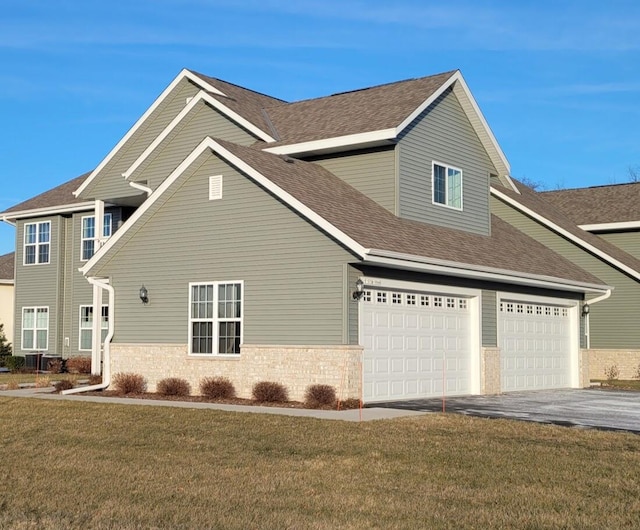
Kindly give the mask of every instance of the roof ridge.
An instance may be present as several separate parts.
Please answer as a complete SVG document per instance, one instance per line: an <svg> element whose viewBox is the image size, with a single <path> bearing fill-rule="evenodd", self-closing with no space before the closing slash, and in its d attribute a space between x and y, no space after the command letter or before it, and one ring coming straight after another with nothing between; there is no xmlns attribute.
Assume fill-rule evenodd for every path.
<svg viewBox="0 0 640 530"><path fill-rule="evenodd" d="M626 182L622 183L602 184L591 186L580 187L572 188L568 188L552 190L541 190L540 193L559 193L571 191L578 191L605 188L617 187L635 185L640 185L640 181L638 182Z"/></svg>
<svg viewBox="0 0 640 530"><path fill-rule="evenodd" d="M241 85L219 78L200 73L194 70L188 69L188 71L192 73L205 80L219 81L226 84L252 93L261 96L265 97L285 103L290 103L287 101L282 99ZM224 96L230 99L235 99L228 96ZM218 96L220 94L215 94Z"/></svg>

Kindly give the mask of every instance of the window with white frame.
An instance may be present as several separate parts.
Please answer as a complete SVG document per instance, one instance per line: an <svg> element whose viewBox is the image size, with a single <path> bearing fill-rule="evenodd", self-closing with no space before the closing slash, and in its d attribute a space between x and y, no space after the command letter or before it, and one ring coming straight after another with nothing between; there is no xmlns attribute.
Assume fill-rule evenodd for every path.
<svg viewBox="0 0 640 530"><path fill-rule="evenodd" d="M50 260L50 251L51 221L43 221L45 222L27 223L24 227L24 265L39 264L47 264Z"/></svg>
<svg viewBox="0 0 640 530"><path fill-rule="evenodd" d="M462 209L462 170L433 162L432 175L433 203L443 205L457 209Z"/></svg>
<svg viewBox="0 0 640 530"><path fill-rule="evenodd" d="M22 350L43 351L48 349L49 307L23 307L22 312Z"/></svg>
<svg viewBox="0 0 640 530"><path fill-rule="evenodd" d="M89 305L80 306L79 327L79 350L92 350L93 319L93 306ZM108 331L108 305L103 305L101 309L101 341L104 341Z"/></svg>
<svg viewBox="0 0 640 530"><path fill-rule="evenodd" d="M86 216L82 218L81 241L81 261L87 261L92 257L95 251L95 243L96 239L95 230L95 216ZM112 213L104 213L103 230L103 238L109 238L112 234Z"/></svg>
<svg viewBox="0 0 640 530"><path fill-rule="evenodd" d="M213 282L205 283L190 284L189 305L189 341L191 354L239 354L242 337L242 323L243 305L242 298L243 282Z"/></svg>

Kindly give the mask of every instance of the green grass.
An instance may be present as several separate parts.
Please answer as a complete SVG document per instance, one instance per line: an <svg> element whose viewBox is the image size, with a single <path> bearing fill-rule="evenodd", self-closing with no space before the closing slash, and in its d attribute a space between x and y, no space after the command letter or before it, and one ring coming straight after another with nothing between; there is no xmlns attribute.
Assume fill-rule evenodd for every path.
<svg viewBox="0 0 640 530"><path fill-rule="evenodd" d="M58 381L64 379L69 379L76 382L79 379L88 379L89 375L83 374L40 374L18 373L2 373L0 376L0 385L14 383L18 384L29 383L34 383L39 380L48 379L51 381Z"/></svg>
<svg viewBox="0 0 640 530"><path fill-rule="evenodd" d="M322 529L409 528L637 528L640 515L640 435L580 430L521 422L435 414L417 418L359 423L352 423L268 415L201 410L4 398L0 396L0 447L4 448L0 476L0 528L24 529L95 528L131 529L138 528Z"/></svg>

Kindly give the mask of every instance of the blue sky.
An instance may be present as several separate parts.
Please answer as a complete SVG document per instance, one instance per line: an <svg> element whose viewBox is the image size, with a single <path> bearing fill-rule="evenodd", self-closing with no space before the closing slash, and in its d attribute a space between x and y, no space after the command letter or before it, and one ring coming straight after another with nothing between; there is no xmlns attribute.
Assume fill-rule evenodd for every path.
<svg viewBox="0 0 640 530"><path fill-rule="evenodd" d="M513 176L539 182L548 189L627 182L629 168L640 166L640 1L544 0L492 1L360 0L129 0L122 2L95 0L3 0L0 28L0 211L94 168L184 66L287 100L297 100L460 68L511 165ZM14 229L0 222L0 254L14 250Z"/></svg>

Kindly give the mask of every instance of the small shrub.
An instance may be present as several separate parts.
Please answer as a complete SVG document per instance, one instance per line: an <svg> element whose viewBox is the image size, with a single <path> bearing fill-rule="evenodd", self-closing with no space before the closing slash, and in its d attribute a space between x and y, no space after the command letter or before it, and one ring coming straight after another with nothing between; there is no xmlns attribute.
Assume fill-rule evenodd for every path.
<svg viewBox="0 0 640 530"><path fill-rule="evenodd" d="M91 357L72 357L66 360L66 368L69 373L82 374L91 374Z"/></svg>
<svg viewBox="0 0 640 530"><path fill-rule="evenodd" d="M146 392L147 384L146 379L141 375L133 373L124 373L116 373L113 378L113 385L116 391L121 394L138 394Z"/></svg>
<svg viewBox="0 0 640 530"><path fill-rule="evenodd" d="M204 396L211 399L233 399L237 395L233 383L228 378L222 377L206 377L199 382L200 393Z"/></svg>
<svg viewBox="0 0 640 530"><path fill-rule="evenodd" d="M61 391L68 390L74 388L74 384L71 380L67 379L63 379L55 383L54 387L58 393L63 392Z"/></svg>
<svg viewBox="0 0 640 530"><path fill-rule="evenodd" d="M25 364L25 357L17 356L6 356L4 361L6 366L9 370L13 372L15 371L19 371L24 368Z"/></svg>
<svg viewBox="0 0 640 530"><path fill-rule="evenodd" d="M288 401L288 392L284 385L280 383L267 381L263 381L255 384L252 389L252 395L254 400L258 402L284 402Z"/></svg>
<svg viewBox="0 0 640 530"><path fill-rule="evenodd" d="M46 388L50 386L51 382L49 377L37 377L35 381L35 387L38 388Z"/></svg>
<svg viewBox="0 0 640 530"><path fill-rule="evenodd" d="M173 378L165 378L158 382L157 387L157 393L164 396L188 396L191 392L191 386L185 379L177 378L171 377Z"/></svg>
<svg viewBox="0 0 640 530"><path fill-rule="evenodd" d="M338 406L339 410L346 410L357 409L361 407L361 403L359 399L357 398L347 398L347 399L339 401Z"/></svg>
<svg viewBox="0 0 640 530"><path fill-rule="evenodd" d="M619 375L619 369L617 365L613 363L613 365L606 367L605 368L604 372L607 382L611 382L618 379Z"/></svg>
<svg viewBox="0 0 640 530"><path fill-rule="evenodd" d="M336 393L334 387L324 384L316 384L308 386L305 392L305 397L304 402L306 407L311 408L319 408L333 406L336 401Z"/></svg>
<svg viewBox="0 0 640 530"><path fill-rule="evenodd" d="M63 363L61 359L53 359L47 362L47 371L48 371L53 374L58 374L62 373L63 369Z"/></svg>
<svg viewBox="0 0 640 530"><path fill-rule="evenodd" d="M102 383L102 377L101 375L97 375L91 374L88 379L89 385L97 385Z"/></svg>
<svg viewBox="0 0 640 530"><path fill-rule="evenodd" d="M7 383L7 390L18 390L20 387L18 382L17 379L11 378Z"/></svg>

